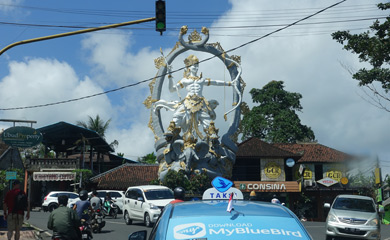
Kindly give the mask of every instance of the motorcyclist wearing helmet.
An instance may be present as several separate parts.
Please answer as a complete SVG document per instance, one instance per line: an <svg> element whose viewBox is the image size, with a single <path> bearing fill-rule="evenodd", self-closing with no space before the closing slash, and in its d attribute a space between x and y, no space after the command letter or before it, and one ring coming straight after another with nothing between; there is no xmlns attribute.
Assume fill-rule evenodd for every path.
<svg viewBox="0 0 390 240"><path fill-rule="evenodd" d="M185 196L185 189L181 187L176 187L174 190L174 196L175 200L172 200L170 203L172 204L180 202L184 202Z"/></svg>
<svg viewBox="0 0 390 240"><path fill-rule="evenodd" d="M81 235L79 228L81 223L79 218L74 211L67 207L68 197L67 195L60 195L58 198L59 207L51 212L47 225L48 229L53 230L53 235L61 236L61 239L78 239Z"/></svg>
<svg viewBox="0 0 390 240"><path fill-rule="evenodd" d="M81 192L80 190L79 196L80 200L75 203L73 207L73 211L74 209L77 213L80 219L90 220L89 219L89 217L88 210L92 210L92 208L90 203L88 200L88 193L86 190L82 190Z"/></svg>

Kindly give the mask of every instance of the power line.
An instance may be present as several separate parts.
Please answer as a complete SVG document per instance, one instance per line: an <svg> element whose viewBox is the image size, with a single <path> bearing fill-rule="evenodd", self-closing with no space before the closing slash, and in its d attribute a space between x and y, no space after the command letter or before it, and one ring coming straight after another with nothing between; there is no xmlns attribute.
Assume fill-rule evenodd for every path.
<svg viewBox="0 0 390 240"><path fill-rule="evenodd" d="M56 102L44 104L28 106L23 107L1 108L0 109L4 111L12 110L16 110L36 108L51 106L61 104L77 101L98 96L118 91L126 88L135 86L152 80L153 79L162 76L158 76L140 81L139 82L123 86L119 88L114 89L95 94L82 97ZM317 15L346 1L347 0L343 0L334 4L303 18L285 26L262 36L253 40L247 42L229 50L225 51L225 53L228 53L256 42L267 37L284 30L312 17ZM198 62L200 63L208 61L219 56L214 56L207 58ZM173 73L183 70L186 67L183 67L170 72Z"/></svg>

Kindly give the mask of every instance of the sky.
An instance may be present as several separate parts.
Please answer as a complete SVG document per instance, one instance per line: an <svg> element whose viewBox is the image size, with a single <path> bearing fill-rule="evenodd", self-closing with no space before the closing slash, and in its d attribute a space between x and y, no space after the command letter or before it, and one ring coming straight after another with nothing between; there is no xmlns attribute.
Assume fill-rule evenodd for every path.
<svg viewBox="0 0 390 240"><path fill-rule="evenodd" d="M167 30L161 37L154 27L154 22L144 23L107 30L59 38L16 46L8 50L0 56L0 119L37 120L33 127L38 128L64 121L72 124L98 115L105 121L112 119L106 134L107 143L118 140L119 145L115 150L128 158L136 159L154 151L154 135L148 127L150 112L142 103L150 94L148 85L157 72L153 60L161 56L160 47L166 56L176 44L181 26L187 25L190 32L206 27L211 31L208 43L220 43L225 51L235 49L228 54L241 56L242 77L246 84L243 99L250 107L254 106L249 91L253 88L261 88L272 80L283 81L286 91L300 93L303 111L298 113L302 123L312 128L318 143L351 154L362 154L379 157L383 176L390 173L389 121L390 113L376 107L368 101L369 97L349 73L369 65L359 61L357 55L347 51L331 37L331 33L340 30L348 30L352 33L360 33L368 30L375 19L386 17L386 12L378 10L376 4L381 1L348 0L290 27L269 35L273 32L339 2L331 0L325 1L297 0L225 0L188 2L181 0L166 0L167 18ZM19 41L36 38L88 28L154 17L154 1L73 1L50 1L0 0L0 49ZM209 87L204 93L205 98L218 100L216 127L220 129L220 135L228 126L222 114L231 108L233 90L222 87ZM200 63L199 70L205 77L229 81L228 73L221 62L216 59ZM180 55L172 64L174 70L184 66L182 59L194 53L201 60L211 56L203 53L195 52ZM178 95L169 94L167 83L162 94L162 98L177 99ZM0 122L0 129L12 128L12 123ZM163 114L164 124L168 123L171 116L169 112ZM181 78L183 72L174 73L175 80Z"/></svg>

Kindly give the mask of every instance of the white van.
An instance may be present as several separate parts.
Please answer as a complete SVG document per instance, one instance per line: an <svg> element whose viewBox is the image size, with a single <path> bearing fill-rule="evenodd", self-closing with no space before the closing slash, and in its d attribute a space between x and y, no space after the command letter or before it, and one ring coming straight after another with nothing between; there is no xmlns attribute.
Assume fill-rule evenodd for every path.
<svg viewBox="0 0 390 240"><path fill-rule="evenodd" d="M145 185L143 186L139 186L129 187L125 193L125 196L123 202L123 214L126 224L130 225L134 219L135 220L143 221L147 227L152 226L157 220L163 208L174 199L173 191L167 187L163 186L153 185Z"/></svg>

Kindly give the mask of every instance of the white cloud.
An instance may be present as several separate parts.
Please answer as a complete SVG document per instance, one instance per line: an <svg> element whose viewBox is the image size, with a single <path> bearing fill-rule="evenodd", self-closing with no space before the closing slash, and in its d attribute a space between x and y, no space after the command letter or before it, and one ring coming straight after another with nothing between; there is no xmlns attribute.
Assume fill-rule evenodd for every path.
<svg viewBox="0 0 390 240"><path fill-rule="evenodd" d="M0 81L0 102L2 108L23 107L52 103L82 97L104 91L103 89L97 86L87 77L82 80L78 79L73 69L66 63L50 59L39 59L28 59L22 62L18 62L14 61L9 63L9 74ZM37 126L45 126L60 121L65 121L73 123L78 120L86 119L86 115L93 115L100 114L102 118L110 116L111 105L107 97L103 95L99 97L41 108L28 108L21 110L0 111L0 117L4 119L20 119L33 120L37 121Z"/></svg>
<svg viewBox="0 0 390 240"><path fill-rule="evenodd" d="M12 12L17 10L16 6L24 2L22 1L24 0L0 0L0 12L3 11L1 12L7 13Z"/></svg>

